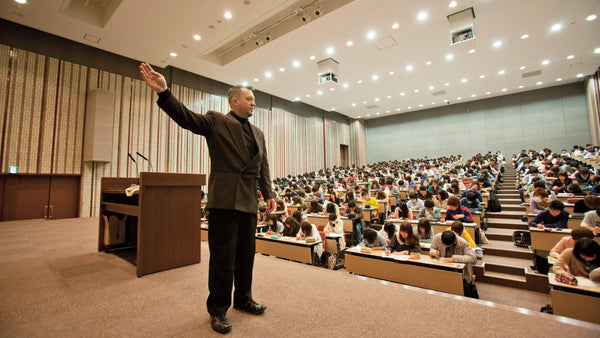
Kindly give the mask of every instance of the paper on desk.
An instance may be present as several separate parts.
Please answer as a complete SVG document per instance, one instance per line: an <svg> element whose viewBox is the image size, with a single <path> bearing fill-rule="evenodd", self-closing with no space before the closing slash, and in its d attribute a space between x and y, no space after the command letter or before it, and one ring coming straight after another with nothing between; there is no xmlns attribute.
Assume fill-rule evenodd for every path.
<svg viewBox="0 0 600 338"><path fill-rule="evenodd" d="M392 258L396 260L403 261L407 261L410 257L410 255L391 255Z"/></svg>
<svg viewBox="0 0 600 338"><path fill-rule="evenodd" d="M576 276L577 282L578 282L578 286L587 286L596 287L600 287L600 283L597 283L593 281L588 278L583 277L579 276Z"/></svg>

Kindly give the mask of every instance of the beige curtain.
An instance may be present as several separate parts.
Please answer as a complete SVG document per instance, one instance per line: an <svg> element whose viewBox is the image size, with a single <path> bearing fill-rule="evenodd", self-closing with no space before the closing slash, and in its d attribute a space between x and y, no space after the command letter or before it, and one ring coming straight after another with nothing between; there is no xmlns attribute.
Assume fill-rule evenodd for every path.
<svg viewBox="0 0 600 338"><path fill-rule="evenodd" d="M594 75L587 78L586 81L586 94L587 108L589 121L591 140L592 145L600 145L600 71L597 71Z"/></svg>

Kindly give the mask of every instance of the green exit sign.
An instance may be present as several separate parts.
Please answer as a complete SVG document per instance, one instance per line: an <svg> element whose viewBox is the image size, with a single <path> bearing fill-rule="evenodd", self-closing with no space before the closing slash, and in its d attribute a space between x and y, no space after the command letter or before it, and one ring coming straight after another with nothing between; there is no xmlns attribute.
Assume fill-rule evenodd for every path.
<svg viewBox="0 0 600 338"><path fill-rule="evenodd" d="M9 166L9 171L8 169L9 174L16 174L18 171L18 167L16 166Z"/></svg>

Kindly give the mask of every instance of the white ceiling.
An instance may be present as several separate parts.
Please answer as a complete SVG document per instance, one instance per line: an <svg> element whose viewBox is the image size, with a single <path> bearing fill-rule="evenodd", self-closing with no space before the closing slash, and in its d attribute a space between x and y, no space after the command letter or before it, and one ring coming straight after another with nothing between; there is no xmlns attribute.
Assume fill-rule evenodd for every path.
<svg viewBox="0 0 600 338"><path fill-rule="evenodd" d="M123 0L105 26L101 27L61 14L63 5L87 0L30 0L22 6L11 0L1 0L0 17L85 44L161 67L172 66L230 84L249 83L259 90L293 101L297 96L305 103L327 110L331 109L351 117L370 118L419 110L450 104L525 91L583 80L576 74L591 75L600 67L600 54L593 53L600 45L600 18L592 21L585 20L591 14L600 15L600 1L596 0L458 0L455 8L448 7L450 0L354 0L338 9L303 24L289 33L263 44L255 50L222 67L202 57L276 13L308 0L201 0ZM475 39L451 47L447 15L473 6L475 14L474 27ZM339 85L332 91L317 84L317 61L330 57L339 62ZM398 44L380 51L373 43L387 37L393 38ZM85 33L101 38L98 44L83 39ZM522 73L541 70L541 75L522 78ZM427 11L427 18L420 22L416 16L422 11ZM366 35L369 30L376 32L376 38L370 41ZM105 0L90 0L92 5L101 6ZM552 32L551 27L559 22L562 30ZM228 20L222 16L228 10L234 17ZM334 47L333 55L325 54L328 47ZM431 95L438 90L446 91L445 95ZM194 33L203 36L198 42L193 39ZM496 41L502 41L500 48L491 46ZM294 60L300 61L300 68L292 66ZM273 72L271 78L264 77L267 71ZM453 54L453 60L446 60L447 54ZM413 65L412 71L405 70L407 65ZM352 46L345 45L348 40L354 41ZM528 34L529 38L521 39L522 34ZM391 28L394 23L400 26L396 29ZM168 56L176 51L177 57Z"/></svg>

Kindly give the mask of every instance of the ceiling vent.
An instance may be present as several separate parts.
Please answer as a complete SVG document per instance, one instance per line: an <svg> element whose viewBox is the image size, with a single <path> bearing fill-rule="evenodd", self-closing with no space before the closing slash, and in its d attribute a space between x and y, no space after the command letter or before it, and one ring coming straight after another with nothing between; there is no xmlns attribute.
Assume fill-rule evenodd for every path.
<svg viewBox="0 0 600 338"><path fill-rule="evenodd" d="M537 70L532 72L524 73L522 74L522 78L526 78L536 76L541 75L542 71L541 70Z"/></svg>
<svg viewBox="0 0 600 338"><path fill-rule="evenodd" d="M379 50L383 50L394 46L398 44L392 37L388 36L373 43L374 46Z"/></svg>
<svg viewBox="0 0 600 338"><path fill-rule="evenodd" d="M438 91L437 91L430 93L434 96L444 95L448 93L444 90L440 90Z"/></svg>
<svg viewBox="0 0 600 338"><path fill-rule="evenodd" d="M475 38L474 29L474 24L473 22L475 18L473 7L471 7L464 10L448 15L447 17L449 24L449 29L451 40L451 45L462 42L470 40Z"/></svg>
<svg viewBox="0 0 600 338"><path fill-rule="evenodd" d="M116 11L119 6L122 2L122 0L65 0L61 8L60 13L71 18L78 20L100 27L104 27Z"/></svg>
<svg viewBox="0 0 600 338"><path fill-rule="evenodd" d="M378 106L376 105L368 105L370 106L365 106L366 109L371 109L378 108Z"/></svg>

